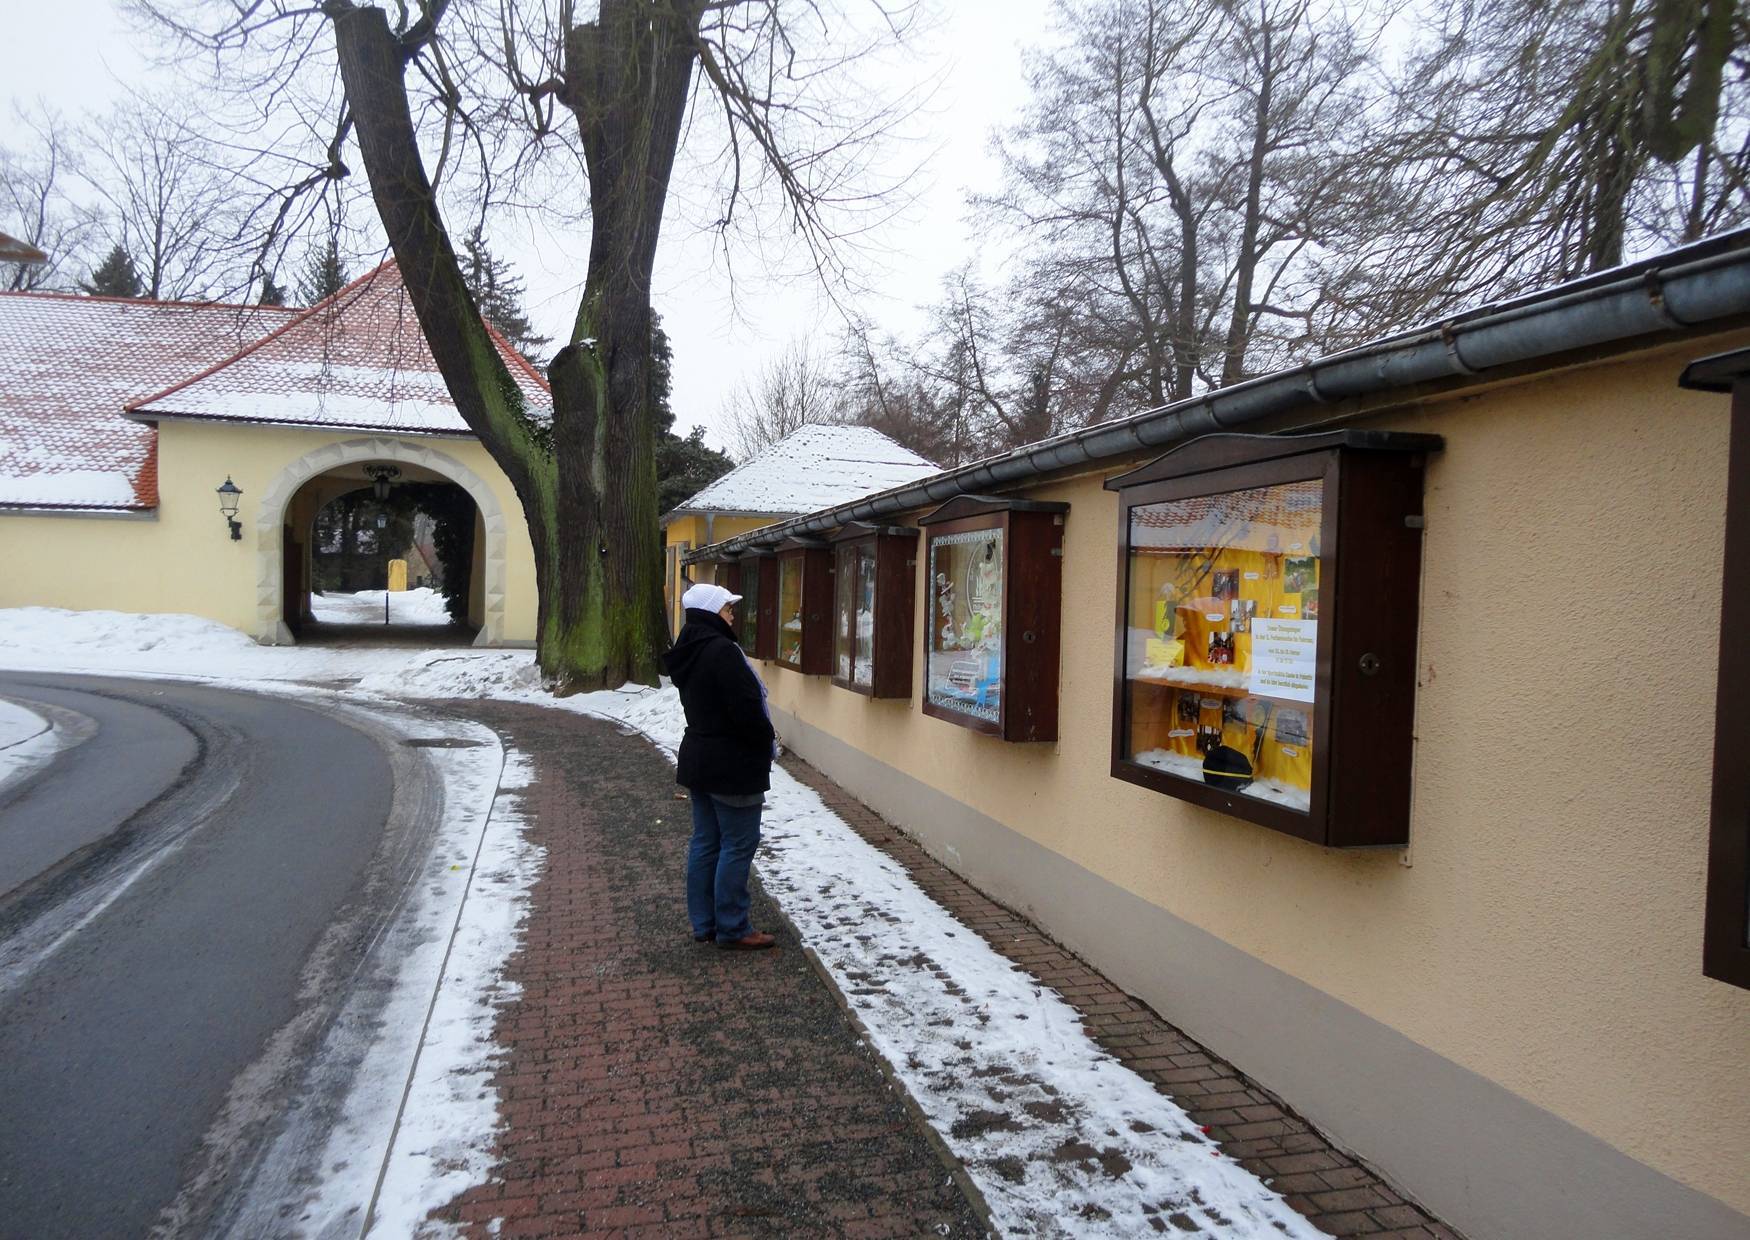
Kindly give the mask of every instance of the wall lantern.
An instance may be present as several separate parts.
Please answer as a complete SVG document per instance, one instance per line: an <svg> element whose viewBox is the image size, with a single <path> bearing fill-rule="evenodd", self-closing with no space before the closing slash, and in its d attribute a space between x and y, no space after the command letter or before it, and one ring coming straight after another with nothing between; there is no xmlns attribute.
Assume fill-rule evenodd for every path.
<svg viewBox="0 0 1750 1240"><path fill-rule="evenodd" d="M372 480L373 497L380 503L387 501L390 493L391 480L399 477L399 470L396 466L373 465L365 467L364 471Z"/></svg>
<svg viewBox="0 0 1750 1240"><path fill-rule="evenodd" d="M228 475L223 485L217 489L221 510L228 523L232 540L241 541L241 525L236 516L242 492Z"/></svg>

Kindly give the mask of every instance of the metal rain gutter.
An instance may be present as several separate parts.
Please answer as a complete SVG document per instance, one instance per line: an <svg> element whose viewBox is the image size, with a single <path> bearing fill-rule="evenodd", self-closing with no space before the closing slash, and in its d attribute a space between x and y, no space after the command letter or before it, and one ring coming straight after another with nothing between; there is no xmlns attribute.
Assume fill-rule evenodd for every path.
<svg viewBox="0 0 1750 1240"><path fill-rule="evenodd" d="M928 479L757 530L690 552L686 564L776 543L786 537L826 531L850 521L874 522L962 495L1004 490L1020 482L1217 432L1232 431L1299 406L1344 402L1393 389L1485 374L1489 371L1602 344L1750 314L1750 229L1741 229L1664 253L1649 260L1514 299L1481 307L1433 326L1387 338L1113 422L1102 423L944 472Z"/></svg>

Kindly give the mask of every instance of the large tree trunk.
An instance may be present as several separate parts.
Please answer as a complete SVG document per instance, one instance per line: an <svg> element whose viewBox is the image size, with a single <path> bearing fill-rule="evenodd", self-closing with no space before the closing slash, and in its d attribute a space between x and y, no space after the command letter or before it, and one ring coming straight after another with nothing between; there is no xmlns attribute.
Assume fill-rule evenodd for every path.
<svg viewBox="0 0 1750 1240"><path fill-rule="evenodd" d="M532 423L467 291L419 152L403 77L406 51L379 10L331 0L324 7L334 23L342 75L375 201L430 347L461 415L506 473L521 498L533 546L539 595L538 660L544 672L564 689L614 687L628 680L654 683L666 635L662 612L651 379L650 280L664 200L696 53L697 6L677 3L671 9L607 0L596 22L574 29L568 42L565 101L579 117L591 176L592 244L584 295L571 340L551 364L555 420L550 430Z"/></svg>

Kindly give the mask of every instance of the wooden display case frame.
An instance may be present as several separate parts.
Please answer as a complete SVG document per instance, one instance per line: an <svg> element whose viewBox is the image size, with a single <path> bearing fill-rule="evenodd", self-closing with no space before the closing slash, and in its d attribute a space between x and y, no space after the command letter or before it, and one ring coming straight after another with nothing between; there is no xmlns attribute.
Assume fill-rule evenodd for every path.
<svg viewBox="0 0 1750 1240"><path fill-rule="evenodd" d="M743 575L754 574L757 582L753 624L754 630L751 654L756 659L771 662L776 660L777 634L777 558L770 548L761 547L746 551L743 556Z"/></svg>
<svg viewBox="0 0 1750 1240"><path fill-rule="evenodd" d="M989 529L1003 530L1002 666L997 720L987 720L934 704L929 696L929 631L933 615L933 595L926 583L923 683L919 689L923 714L1014 743L1057 740L1062 597L1062 543L1068 503L966 495L951 500L918 521L926 529L918 555L926 574L932 541L950 534Z"/></svg>
<svg viewBox="0 0 1750 1240"><path fill-rule="evenodd" d="M1719 655L1703 931L1702 971L1705 976L1736 987L1750 988L1750 763L1745 756L1750 737L1743 704L1750 699L1750 645L1741 636L1750 626L1750 349L1699 359L1685 368L1679 384L1688 389L1730 394L1731 399L1724 523L1724 546Z"/></svg>
<svg viewBox="0 0 1750 1240"><path fill-rule="evenodd" d="M839 582L845 554L867 548L875 560L875 604L871 683L865 686L838 674L836 641L839 628L838 602L836 588L831 619L832 684L872 698L909 699L912 693L914 608L919 530L915 528L849 523L830 536L835 563L835 587Z"/></svg>
<svg viewBox="0 0 1750 1240"><path fill-rule="evenodd" d="M823 539L791 537L778 544L774 558L772 608L772 659L778 666L807 675L830 675L832 670L832 616L834 597L834 563L830 545ZM778 582L784 562L796 563L802 573L800 653L798 661L787 661L778 656L780 649Z"/></svg>
<svg viewBox="0 0 1750 1240"><path fill-rule="evenodd" d="M1220 434L1198 438L1104 485L1119 494L1118 564L1111 758L1111 776L1329 848L1403 847L1408 841L1423 517L1423 482L1426 456L1444 447L1440 436L1370 431L1339 431L1299 436ZM1130 718L1126 660L1129 619L1131 510L1143 505L1304 481L1323 483L1319 581L1321 612L1317 635L1310 804L1306 812L1219 788L1132 761L1127 755Z"/></svg>

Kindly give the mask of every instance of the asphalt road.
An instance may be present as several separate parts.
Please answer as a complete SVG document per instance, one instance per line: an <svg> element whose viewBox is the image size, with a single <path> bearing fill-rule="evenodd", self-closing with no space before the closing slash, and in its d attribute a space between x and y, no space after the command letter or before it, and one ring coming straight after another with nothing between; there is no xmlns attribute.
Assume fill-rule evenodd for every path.
<svg viewBox="0 0 1750 1240"><path fill-rule="evenodd" d="M163 1212L186 1193L191 1170L214 1156L202 1143L245 1069L259 1073L265 1048L329 996L311 961L364 950L368 873L382 853L392 800L391 762L380 743L329 714L277 698L172 683L0 673L0 695L85 717L95 730L24 784L0 796L0 1237L143 1237L155 1228L204 1230L193 1215L165 1225ZM353 924L355 932L335 945L335 926ZM345 975L346 960L330 960L328 975Z"/></svg>

